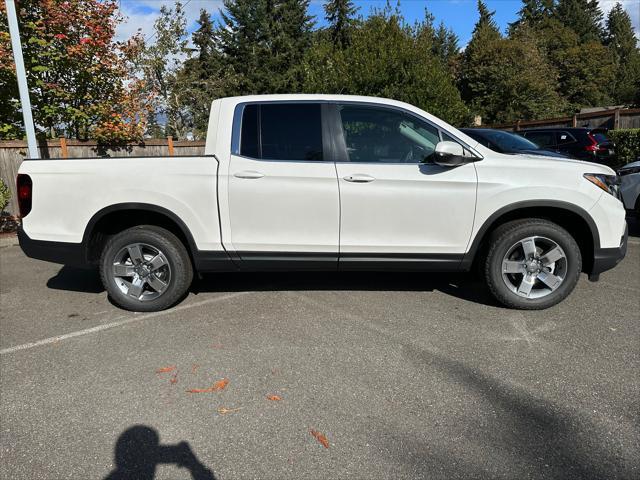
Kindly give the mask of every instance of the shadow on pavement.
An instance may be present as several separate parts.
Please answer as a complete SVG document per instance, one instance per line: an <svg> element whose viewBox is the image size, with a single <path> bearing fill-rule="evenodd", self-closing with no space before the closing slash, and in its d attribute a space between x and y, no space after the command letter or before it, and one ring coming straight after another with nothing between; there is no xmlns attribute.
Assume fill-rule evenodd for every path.
<svg viewBox="0 0 640 480"><path fill-rule="evenodd" d="M444 478L527 478L572 479L631 478L640 464L629 457L629 448L619 452L602 433L602 428L593 423L588 412L572 409L544 398L536 391L483 372L477 368L447 357L431 349L405 343L402 355L416 367L424 371L442 372L463 390L465 401L474 405L479 412L489 412L489 416L475 414L468 416L461 414L460 421L466 424L463 435L475 440L469 443L477 448L475 457L464 451L449 450L446 445L441 448L410 430L399 432L391 425L382 425L378 437L389 438L402 445L401 449L391 447L382 451L392 453L395 461L403 463L412 471L437 471ZM499 475L486 459L496 455L503 461L501 468L508 469ZM431 452L427 456L420 452Z"/></svg>
<svg viewBox="0 0 640 480"><path fill-rule="evenodd" d="M640 238L640 220L636 217L632 216L628 216L627 221L629 229L629 236L632 237Z"/></svg>
<svg viewBox="0 0 640 480"><path fill-rule="evenodd" d="M137 425L128 429L119 436L115 448L115 460L116 468L103 480L154 480L156 469L159 464L175 464L180 467L188 469L193 480L215 480L214 473L201 463L195 455L186 441L173 445L160 445L157 431L147 426Z"/></svg>
<svg viewBox="0 0 640 480"><path fill-rule="evenodd" d="M472 273L366 272L250 272L245 273L230 273L207 275L193 283L192 290L195 294L203 292L268 291L389 291L428 292L439 291L448 295L475 303L493 306L499 305L490 294L484 284L478 281Z"/></svg>
<svg viewBox="0 0 640 480"><path fill-rule="evenodd" d="M47 287L52 289L70 291L92 293L102 293L104 289L100 280L98 270L94 268L90 269L86 269L63 266L56 275L47 281Z"/></svg>
<svg viewBox="0 0 640 480"><path fill-rule="evenodd" d="M476 303L494 306L498 305L486 288L472 273L368 272L236 272L228 273L205 274L202 279L194 279L191 291L196 294L205 292L276 291L404 291L427 292L439 291L451 296ZM48 280L47 287L50 289L101 294L104 290L97 269L82 269L64 266L56 275Z"/></svg>

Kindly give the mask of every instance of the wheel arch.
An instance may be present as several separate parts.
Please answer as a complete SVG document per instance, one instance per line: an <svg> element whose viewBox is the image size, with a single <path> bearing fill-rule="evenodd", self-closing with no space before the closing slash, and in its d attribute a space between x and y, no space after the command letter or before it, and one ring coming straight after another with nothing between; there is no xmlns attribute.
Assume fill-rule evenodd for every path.
<svg viewBox="0 0 640 480"><path fill-rule="evenodd" d="M501 208L488 217L482 225L473 239L469 248L462 261L463 269L470 269L481 258L486 249L491 232L504 223L514 220L526 218L542 218L553 222L566 229L577 242L580 249L583 261L582 270L590 273L595 252L600 246L599 232L596 223L586 210L573 204L565 202L552 200L533 200L514 203Z"/></svg>
<svg viewBox="0 0 640 480"><path fill-rule="evenodd" d="M82 241L84 257L88 263L96 263L99 259L100 253L108 237L126 229L139 225L155 225L169 230L181 240L186 247L192 261L197 248L191 232L184 222L174 213L167 209L157 205L142 203L119 203L103 208L93 215L87 224Z"/></svg>

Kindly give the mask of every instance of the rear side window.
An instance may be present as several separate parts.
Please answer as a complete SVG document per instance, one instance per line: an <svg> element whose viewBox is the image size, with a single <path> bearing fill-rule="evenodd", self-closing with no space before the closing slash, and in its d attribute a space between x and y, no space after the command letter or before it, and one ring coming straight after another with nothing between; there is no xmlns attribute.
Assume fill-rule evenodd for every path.
<svg viewBox="0 0 640 480"><path fill-rule="evenodd" d="M591 132L591 134L597 143L601 144L610 142L609 138L603 133L601 132Z"/></svg>
<svg viewBox="0 0 640 480"><path fill-rule="evenodd" d="M554 132L539 132L531 131L529 132L525 132L524 135L527 139L533 142L542 148L550 146L555 146L555 137Z"/></svg>
<svg viewBox="0 0 640 480"><path fill-rule="evenodd" d="M280 160L307 160L314 161L323 159L321 115L321 104L251 104L244 107L242 119L240 139L240 154L244 156L261 159Z"/></svg>
<svg viewBox="0 0 640 480"><path fill-rule="evenodd" d="M558 145L564 145L568 144L573 143L576 141L574 137L568 132L564 131L560 131L558 134Z"/></svg>

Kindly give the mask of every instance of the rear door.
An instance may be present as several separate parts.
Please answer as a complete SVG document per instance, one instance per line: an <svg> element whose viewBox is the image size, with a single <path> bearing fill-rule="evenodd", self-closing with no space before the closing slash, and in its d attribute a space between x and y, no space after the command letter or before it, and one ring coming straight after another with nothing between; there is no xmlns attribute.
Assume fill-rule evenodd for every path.
<svg viewBox="0 0 640 480"><path fill-rule="evenodd" d="M441 132L433 125L410 114L391 107L356 104L344 104L334 106L332 124L338 131L338 149L344 152L341 161L336 162L341 200L340 256L339 268L350 269L390 268L443 269L456 269L470 239L475 209L477 178L473 163L454 168L440 167L428 161L441 137Z"/></svg>
<svg viewBox="0 0 640 480"><path fill-rule="evenodd" d="M327 106L319 103L269 103L244 104L235 113L240 116L239 132L234 131L235 140L230 161L228 187L231 237L231 247L238 253L244 268L268 268L335 269L337 265L339 226L339 197L335 164L326 160L328 155L322 124L322 112Z"/></svg>

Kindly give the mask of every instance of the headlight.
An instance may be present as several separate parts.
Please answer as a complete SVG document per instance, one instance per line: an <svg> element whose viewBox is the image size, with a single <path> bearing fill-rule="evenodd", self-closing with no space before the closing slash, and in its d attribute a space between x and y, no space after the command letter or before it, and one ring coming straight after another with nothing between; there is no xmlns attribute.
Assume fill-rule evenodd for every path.
<svg viewBox="0 0 640 480"><path fill-rule="evenodd" d="M632 174L640 173L640 165L638 166L630 167L624 168L626 167L621 168L618 172L618 175L623 176L627 175Z"/></svg>
<svg viewBox="0 0 640 480"><path fill-rule="evenodd" d="M616 175L594 174L587 173L582 176L603 190L610 194L619 199L621 198L619 190L620 178Z"/></svg>

